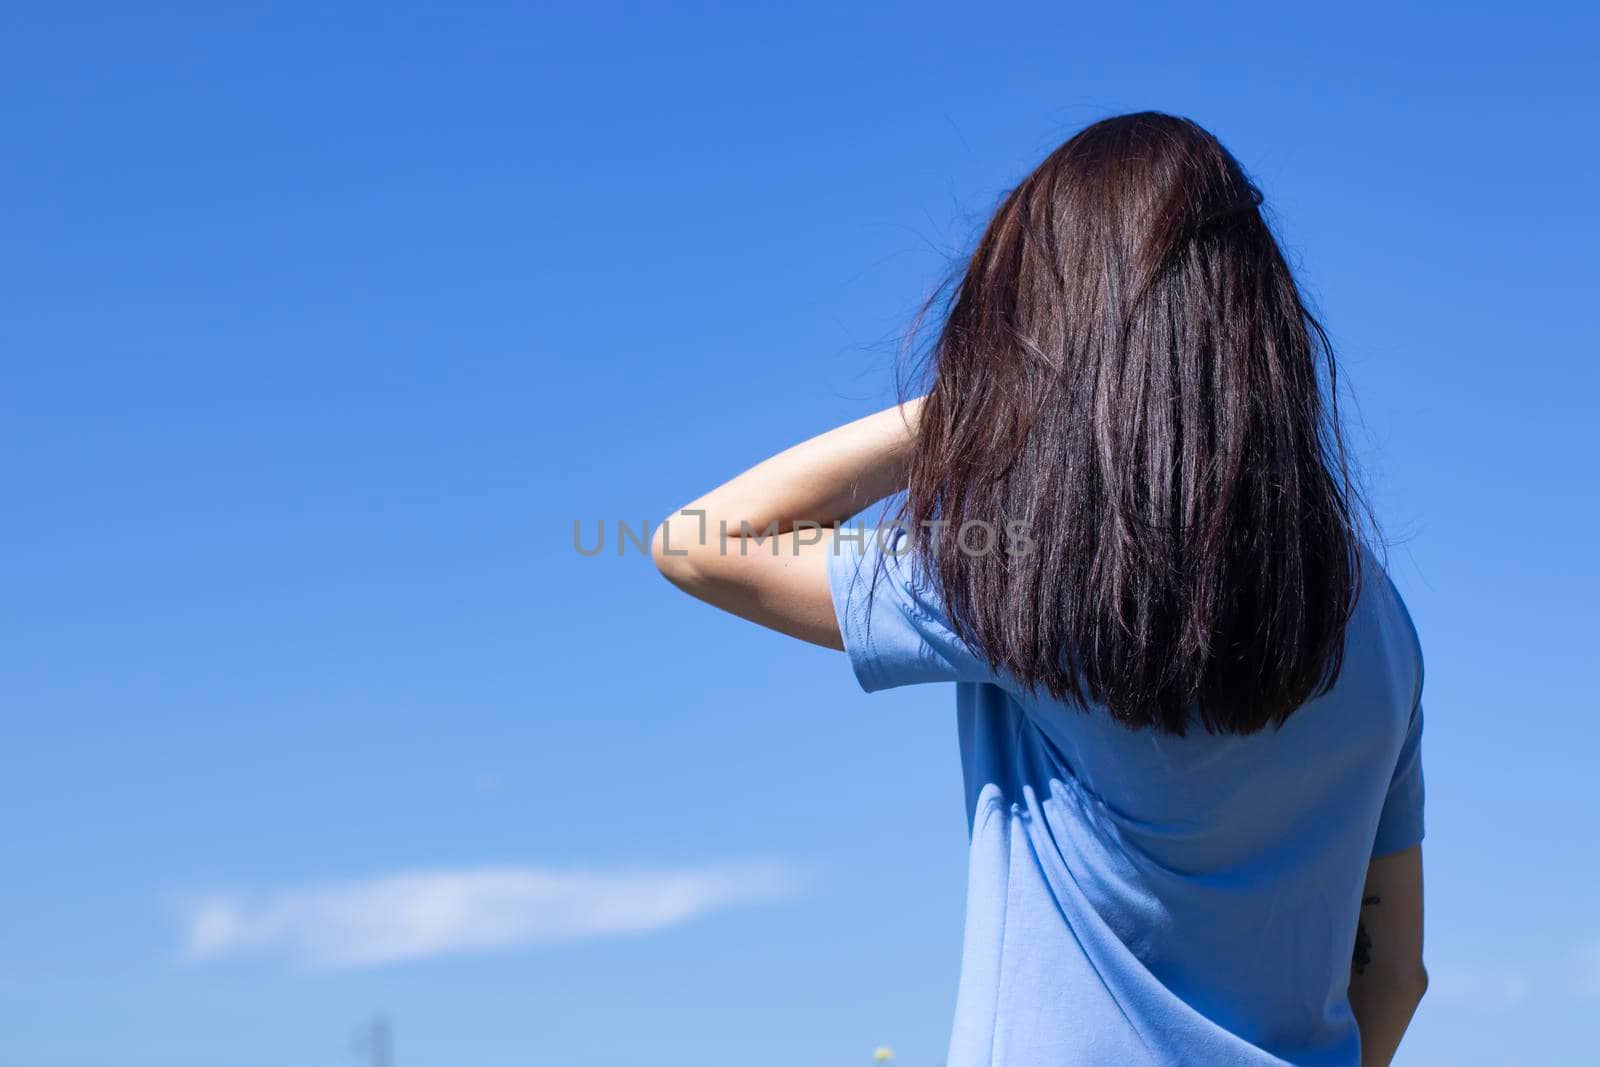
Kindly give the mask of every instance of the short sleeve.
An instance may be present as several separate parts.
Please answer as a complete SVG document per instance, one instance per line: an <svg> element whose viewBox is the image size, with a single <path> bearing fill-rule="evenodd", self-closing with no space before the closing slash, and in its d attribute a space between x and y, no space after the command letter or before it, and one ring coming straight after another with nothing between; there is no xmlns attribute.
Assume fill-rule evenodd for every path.
<svg viewBox="0 0 1600 1067"><path fill-rule="evenodd" d="M1421 748L1424 715L1422 701L1425 672L1423 652L1417 629L1403 598L1384 570L1385 581L1399 624L1394 638L1400 650L1396 656L1409 657L1412 667L1410 701L1412 710L1381 811L1373 849L1374 858L1404 851L1420 843L1424 836L1424 807L1425 795Z"/></svg>
<svg viewBox="0 0 1600 1067"><path fill-rule="evenodd" d="M914 563L906 530L897 528L872 529L841 527L836 533L828 564L833 603L844 644L859 684L868 692L921 683L990 680L987 665L953 632L936 594Z"/></svg>
<svg viewBox="0 0 1600 1067"><path fill-rule="evenodd" d="M1421 752L1421 740L1423 725L1423 711L1420 701L1414 709L1381 812L1373 850L1374 858L1400 852L1419 844L1424 838L1424 804L1425 794Z"/></svg>

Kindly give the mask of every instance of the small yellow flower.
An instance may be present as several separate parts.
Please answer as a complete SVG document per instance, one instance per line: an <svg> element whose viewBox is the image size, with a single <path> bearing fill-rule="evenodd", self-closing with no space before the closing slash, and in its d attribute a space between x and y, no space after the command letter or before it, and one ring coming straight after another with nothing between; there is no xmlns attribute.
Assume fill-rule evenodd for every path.
<svg viewBox="0 0 1600 1067"><path fill-rule="evenodd" d="M893 1053L891 1049L886 1046L880 1046L874 1051L873 1056L874 1061L882 1063L893 1059Z"/></svg>

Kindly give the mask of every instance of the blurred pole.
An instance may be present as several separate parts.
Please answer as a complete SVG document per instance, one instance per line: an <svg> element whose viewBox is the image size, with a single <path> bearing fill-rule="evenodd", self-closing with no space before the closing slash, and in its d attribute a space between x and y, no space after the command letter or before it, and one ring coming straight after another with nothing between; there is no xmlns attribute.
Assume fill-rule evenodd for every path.
<svg viewBox="0 0 1600 1067"><path fill-rule="evenodd" d="M393 1034L391 1025L388 1019L380 1016L373 1021L370 1035L371 1067L393 1067Z"/></svg>

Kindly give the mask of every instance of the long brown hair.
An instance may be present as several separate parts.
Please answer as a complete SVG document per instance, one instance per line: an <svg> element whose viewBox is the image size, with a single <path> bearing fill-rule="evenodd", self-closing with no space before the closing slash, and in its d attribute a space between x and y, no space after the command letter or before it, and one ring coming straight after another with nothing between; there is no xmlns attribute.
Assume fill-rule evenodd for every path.
<svg viewBox="0 0 1600 1067"><path fill-rule="evenodd" d="M1262 195L1218 139L1190 120L1147 112L1105 119L1072 136L1006 196L948 291L947 314L932 346L933 384L923 408L902 519L959 635L988 659L991 668L1060 700L1101 704L1121 723L1182 734L1195 720L1214 732L1251 733L1284 719L1338 676L1347 624L1360 580L1358 498L1338 426L1336 371L1326 334L1309 311L1261 209ZM1032 551L963 552L963 524L1025 523Z"/></svg>

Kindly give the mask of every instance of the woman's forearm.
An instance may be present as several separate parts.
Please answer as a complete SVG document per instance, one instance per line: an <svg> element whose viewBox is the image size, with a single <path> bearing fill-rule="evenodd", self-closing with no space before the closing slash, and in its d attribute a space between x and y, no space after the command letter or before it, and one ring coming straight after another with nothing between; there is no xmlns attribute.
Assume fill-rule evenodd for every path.
<svg viewBox="0 0 1600 1067"><path fill-rule="evenodd" d="M1418 967L1415 971L1390 979L1354 980L1350 988L1350 1003L1360 1031L1362 1047L1362 1067L1387 1067L1391 1062L1426 990L1427 978L1424 970Z"/></svg>
<svg viewBox="0 0 1600 1067"><path fill-rule="evenodd" d="M728 537L736 537L748 530L758 534L790 532L797 523L832 525L905 487L915 426L922 402L921 397L830 430L769 458L680 509L698 521L703 511L705 527L714 534L725 527ZM680 515L674 525L688 525Z"/></svg>

